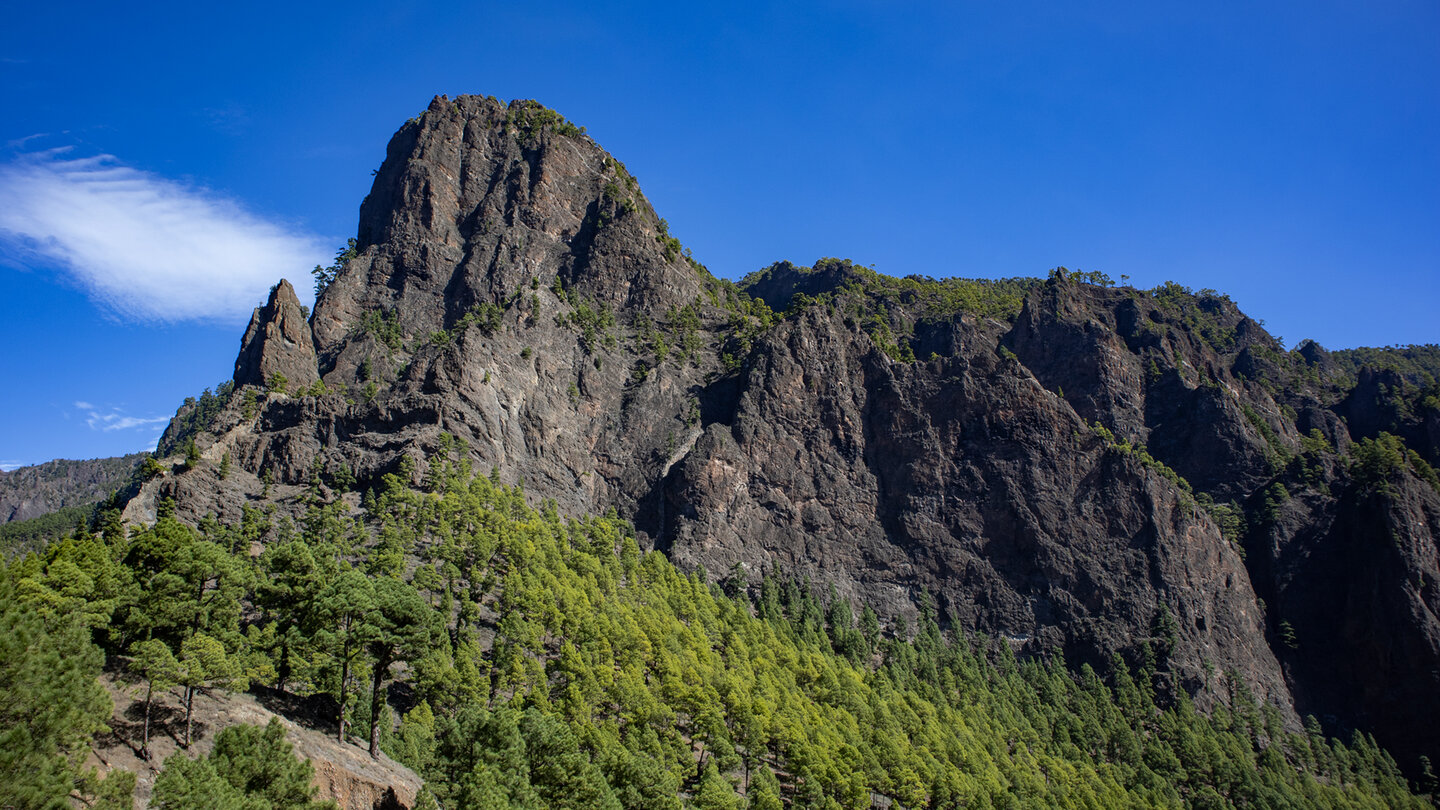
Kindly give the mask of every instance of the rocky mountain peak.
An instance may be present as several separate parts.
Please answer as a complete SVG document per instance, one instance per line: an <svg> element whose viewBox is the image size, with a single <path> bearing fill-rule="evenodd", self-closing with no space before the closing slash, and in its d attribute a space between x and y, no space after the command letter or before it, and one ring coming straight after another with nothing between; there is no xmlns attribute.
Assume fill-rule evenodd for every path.
<svg viewBox="0 0 1440 810"><path fill-rule="evenodd" d="M283 378L288 387L304 388L319 380L311 331L304 311L291 284L282 278L272 289L267 304L255 309L245 335L235 364L234 379L236 385L266 385Z"/></svg>
<svg viewBox="0 0 1440 810"><path fill-rule="evenodd" d="M822 259L810 268L797 266L788 261L782 261L748 275L740 283L749 295L762 300L775 311L784 311L790 307L795 295L801 294L812 298L837 291L848 283L861 280L861 275L850 262L838 259Z"/></svg>
<svg viewBox="0 0 1440 810"><path fill-rule="evenodd" d="M236 367L237 394L166 439L170 448L193 435L204 457L151 478L125 512L149 520L166 497L184 520L235 519L257 501L299 514L313 498L354 505L388 473L407 472L418 485L432 465L466 462L571 515L614 510L675 562L756 585L764 573L827 587L900 623L928 599L946 622L1002 640L1024 655L1062 650L1070 663L1154 662L1203 707L1243 686L1279 708L1289 724L1312 712L1335 728L1363 727L1402 751L1440 753L1440 736L1410 719L1435 715L1440 663L1435 535L1440 533L1440 482L1432 467L1440 441L1440 360L1430 351L1324 355L1286 348L1222 294L1170 284L1144 291L1060 267L1047 279L893 278L837 258L804 268L783 261L729 286L689 259L623 166L562 116L533 102L440 96L396 133L361 211L356 250L320 295L308 331L291 287L282 282L251 322ZM1376 660L1376 641L1405 653L1414 666L1350 667L1344 662ZM293 395L252 389L280 374ZM1350 444L1373 440L1368 456L1351 458ZM1392 374L1357 367L1401 363Z"/></svg>
<svg viewBox="0 0 1440 810"><path fill-rule="evenodd" d="M348 377L347 343L364 317L390 317L401 334L422 336L451 328L470 314L507 306L542 289L563 290L617 312L657 314L693 301L708 274L687 258L626 169L565 118L533 101L500 102L490 97L462 96L452 100L441 95L393 136L370 193L361 207L357 256L316 302L315 337L327 373L338 367Z"/></svg>

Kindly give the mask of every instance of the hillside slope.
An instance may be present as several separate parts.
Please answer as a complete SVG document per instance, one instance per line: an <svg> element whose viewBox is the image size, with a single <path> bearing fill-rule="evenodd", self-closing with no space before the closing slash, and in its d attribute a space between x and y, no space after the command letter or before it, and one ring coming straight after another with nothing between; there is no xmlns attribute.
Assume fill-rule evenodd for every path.
<svg viewBox="0 0 1440 810"><path fill-rule="evenodd" d="M1238 682L1206 684L1225 698L1203 714L1183 694L1157 704L1157 689L1177 676L1162 636L1138 669L1113 656L1100 675L1086 664L1073 671L1062 658L1016 660L1007 641L940 628L932 600L924 599L913 633L897 620L887 632L868 608L858 615L834 592L819 597L794 579L767 576L749 594L733 576L716 585L679 570L659 552L641 553L631 526L617 517L561 517L552 501L534 509L523 491L477 475L454 445L427 460L427 485L417 490L388 474L362 507L312 491L299 524L253 509L239 524L187 527L166 511L153 526L69 537L0 571L0 661L0 713L9 743L0 747L0 795L17 806L61 806L76 791L97 809L129 810L131 793L157 807L194 806L184 796L215 795L205 806L325 810L311 799L314 784L348 808L473 807L635 810L926 807L1182 808L1417 808L1430 806L1368 735L1328 741L1317 724L1287 733L1280 708L1259 702ZM83 775L72 752L98 731L95 758L108 774L102 782ZM118 713L96 679L107 656L122 674L106 679Z"/></svg>
<svg viewBox="0 0 1440 810"><path fill-rule="evenodd" d="M135 468L148 453L137 453L119 457L84 460L57 459L0 473L0 523L29 520L67 507L93 505L126 484Z"/></svg>

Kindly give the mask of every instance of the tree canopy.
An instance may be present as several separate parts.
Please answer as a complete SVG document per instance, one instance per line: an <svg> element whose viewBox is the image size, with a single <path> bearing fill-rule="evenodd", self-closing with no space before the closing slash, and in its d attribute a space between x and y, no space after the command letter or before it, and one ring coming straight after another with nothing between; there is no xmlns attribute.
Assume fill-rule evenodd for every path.
<svg viewBox="0 0 1440 810"><path fill-rule="evenodd" d="M1233 678L1216 678L1217 708L1206 716L1183 696L1164 704L1156 697L1171 676L1160 652L1136 671L1117 660L1104 672L1068 668L1060 658L1016 660L1005 644L943 630L923 593L919 624L884 623L868 608L857 612L823 584L770 578L749 582L741 568L717 585L640 549L632 527L615 517L562 517L552 503L533 508L522 491L470 473L463 461L442 455L433 459L420 491L388 475L360 512L316 494L299 522L247 510L241 522L188 527L167 516L151 527L100 536L83 532L11 563L0 583L4 626L0 628L0 764L27 778L0 787L16 806L53 806L84 786L78 758L109 712L97 680L103 648L125 661L159 701L254 683L333 700L335 734L347 726L369 729L369 744L412 767L426 779L425 800L441 807L756 808L864 808L881 799L903 807L1422 807L1390 758L1363 734L1342 745L1313 725L1302 734L1285 730L1278 709L1260 704ZM222 730L209 757L172 756L155 787L156 807L309 807L308 772L273 726Z"/></svg>

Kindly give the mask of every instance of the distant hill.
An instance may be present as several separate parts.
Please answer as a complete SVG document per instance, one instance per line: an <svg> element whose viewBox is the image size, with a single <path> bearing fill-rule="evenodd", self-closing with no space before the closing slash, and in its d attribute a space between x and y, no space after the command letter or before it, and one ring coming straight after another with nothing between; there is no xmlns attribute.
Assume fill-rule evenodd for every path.
<svg viewBox="0 0 1440 810"><path fill-rule="evenodd" d="M59 459L0 473L0 524L33 519L67 507L93 505L124 484L136 466L149 453L137 453L119 457L84 460Z"/></svg>

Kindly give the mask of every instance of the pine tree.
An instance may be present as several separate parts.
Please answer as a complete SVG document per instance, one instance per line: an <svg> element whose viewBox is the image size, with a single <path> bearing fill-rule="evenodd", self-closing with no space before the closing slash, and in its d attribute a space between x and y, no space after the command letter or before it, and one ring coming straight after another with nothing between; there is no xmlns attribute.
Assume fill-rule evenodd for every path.
<svg viewBox="0 0 1440 810"><path fill-rule="evenodd" d="M568 808L575 810L623 810L600 771L579 748L578 742L568 727L554 717L531 708L525 712L519 727L524 740L531 785L548 806L557 810Z"/></svg>
<svg viewBox="0 0 1440 810"><path fill-rule="evenodd" d="M370 619L375 607L375 595L371 580L362 573L353 569L346 569L316 597L313 619L318 626L314 637L327 647L340 664L341 670L337 687L337 739L342 743L346 740L347 722L346 715L352 666L373 632Z"/></svg>
<svg viewBox="0 0 1440 810"><path fill-rule="evenodd" d="M148 746L153 698L156 692L164 692L181 682L181 666L168 646L157 638L134 643L130 650L131 658L130 669L144 679L146 684L141 754L146 760L150 758Z"/></svg>
<svg viewBox="0 0 1440 810"><path fill-rule="evenodd" d="M251 725L232 726L221 731L209 756L192 759L180 751L168 758L156 781L151 806L160 810L296 810L336 810L334 803L314 801L313 769L309 762L296 757L279 719L272 717L266 727Z"/></svg>
<svg viewBox="0 0 1440 810"><path fill-rule="evenodd" d="M55 617L49 626L33 608L17 601L10 576L0 576L0 807L47 808L69 808L68 797L82 775L82 763L92 736L104 728L112 710L109 698L97 680L104 657L90 641L90 633L77 612Z"/></svg>
<svg viewBox="0 0 1440 810"><path fill-rule="evenodd" d="M247 802L243 793L220 776L208 758L192 759L183 752L177 751L165 760L164 767L155 780L150 806L156 810L256 810L255 806Z"/></svg>
<svg viewBox="0 0 1440 810"><path fill-rule="evenodd" d="M369 752L372 757L379 757L379 723L385 703L385 689L393 663L417 659L440 634L436 614L413 587L401 581L383 577L374 583L375 610L369 618L368 649L373 660L369 739Z"/></svg>
<svg viewBox="0 0 1440 810"><path fill-rule="evenodd" d="M255 589L255 601L274 623L278 651L276 687L284 692L294 670L301 643L301 628L311 623L312 615L316 608L315 601L324 584L323 575L310 547L300 540L271 544L260 556L261 575Z"/></svg>
<svg viewBox="0 0 1440 810"><path fill-rule="evenodd" d="M214 686L240 690L247 688L246 681L236 661L229 655L221 642L202 633L198 633L183 641L179 658L178 683L184 687L185 727L184 745L187 749L191 743L193 720L193 704L196 693L203 688Z"/></svg>
<svg viewBox="0 0 1440 810"><path fill-rule="evenodd" d="M693 802L694 810L740 810L741 802L730 783L720 776L713 763L706 768Z"/></svg>
<svg viewBox="0 0 1440 810"><path fill-rule="evenodd" d="M242 725L226 728L217 736L214 748L209 757L218 775L247 796L261 801L265 807L281 810L317 810L331 803L312 802L317 789L312 783L314 770L309 762L296 757L292 746L285 738L285 730L278 718L272 717L266 727Z"/></svg>

